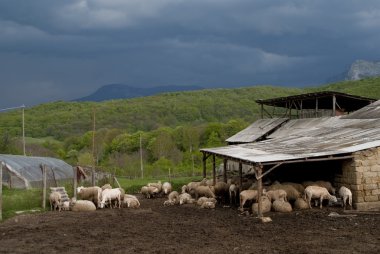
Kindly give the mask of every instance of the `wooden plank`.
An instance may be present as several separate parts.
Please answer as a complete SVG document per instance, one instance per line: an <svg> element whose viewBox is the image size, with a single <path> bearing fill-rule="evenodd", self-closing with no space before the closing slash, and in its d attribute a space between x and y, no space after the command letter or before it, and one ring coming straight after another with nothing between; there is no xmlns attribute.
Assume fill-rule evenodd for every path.
<svg viewBox="0 0 380 254"><path fill-rule="evenodd" d="M262 165L260 165L256 167L258 176L259 176L257 187L258 195L258 218L262 218Z"/></svg>
<svg viewBox="0 0 380 254"><path fill-rule="evenodd" d="M47 186L46 181L46 167L45 165L41 165L42 169L43 179L43 186L42 203L42 208L45 209L46 207L46 184Z"/></svg>
<svg viewBox="0 0 380 254"><path fill-rule="evenodd" d="M213 185L217 184L216 183L216 157L217 156L213 155Z"/></svg>

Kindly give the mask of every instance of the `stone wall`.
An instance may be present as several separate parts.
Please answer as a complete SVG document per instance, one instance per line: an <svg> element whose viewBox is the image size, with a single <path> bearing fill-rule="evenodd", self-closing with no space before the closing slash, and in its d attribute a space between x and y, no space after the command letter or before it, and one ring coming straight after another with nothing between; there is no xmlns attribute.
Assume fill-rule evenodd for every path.
<svg viewBox="0 0 380 254"><path fill-rule="evenodd" d="M353 153L354 159L343 162L342 167L342 172L335 177L335 184L338 189L343 185L347 187L352 191L353 197L353 207L359 210L365 210L380 209L380 148L373 148L362 151Z"/></svg>

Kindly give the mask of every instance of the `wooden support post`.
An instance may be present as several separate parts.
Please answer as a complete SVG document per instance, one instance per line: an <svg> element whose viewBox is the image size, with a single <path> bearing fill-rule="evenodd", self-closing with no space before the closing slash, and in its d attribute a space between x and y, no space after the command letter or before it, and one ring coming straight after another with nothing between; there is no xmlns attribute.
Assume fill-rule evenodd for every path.
<svg viewBox="0 0 380 254"><path fill-rule="evenodd" d="M206 164L207 158L206 153L203 153L203 178L206 178Z"/></svg>
<svg viewBox="0 0 380 254"><path fill-rule="evenodd" d="M264 111L264 107L262 103L261 105L261 119L265 118L263 116Z"/></svg>
<svg viewBox="0 0 380 254"><path fill-rule="evenodd" d="M92 176L91 183L92 181L92 186L95 186L95 169L93 166L92 171Z"/></svg>
<svg viewBox="0 0 380 254"><path fill-rule="evenodd" d="M242 164L243 163L239 162L239 192L243 191L242 190Z"/></svg>
<svg viewBox="0 0 380 254"><path fill-rule="evenodd" d="M223 180L226 184L227 182L227 166L228 160L226 159L224 159L223 163L224 167L223 172Z"/></svg>
<svg viewBox="0 0 380 254"><path fill-rule="evenodd" d="M333 95L332 108L332 117L336 116L336 97L337 96Z"/></svg>
<svg viewBox="0 0 380 254"><path fill-rule="evenodd" d="M2 180L2 170L3 166L2 165L2 161L0 161L0 221L2 221L2 185L3 187Z"/></svg>
<svg viewBox="0 0 380 254"><path fill-rule="evenodd" d="M216 157L214 153L213 155L213 185L217 184L216 183Z"/></svg>
<svg viewBox="0 0 380 254"><path fill-rule="evenodd" d="M262 172L262 165L260 165L256 167L258 178L258 183L257 187L258 195L258 217L261 218L262 218L262 185L262 176L261 178Z"/></svg>
<svg viewBox="0 0 380 254"><path fill-rule="evenodd" d="M41 165L43 178L43 186L42 203L42 208L45 209L46 207L46 194L47 182L46 175L47 175L46 173L47 169L46 171L46 167L45 165Z"/></svg>
<svg viewBox="0 0 380 254"><path fill-rule="evenodd" d="M318 115L318 98L316 98L315 111L315 116L317 119Z"/></svg>
<svg viewBox="0 0 380 254"><path fill-rule="evenodd" d="M73 175L74 173L73 178L73 196L76 200L77 196L77 190L78 174L78 167L76 166L74 167L73 168Z"/></svg>

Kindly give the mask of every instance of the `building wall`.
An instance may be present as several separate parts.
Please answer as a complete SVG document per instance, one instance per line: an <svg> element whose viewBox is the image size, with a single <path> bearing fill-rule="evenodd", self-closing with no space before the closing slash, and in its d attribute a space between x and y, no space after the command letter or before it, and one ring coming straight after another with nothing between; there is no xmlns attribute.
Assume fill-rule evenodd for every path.
<svg viewBox="0 0 380 254"><path fill-rule="evenodd" d="M351 160L345 161L342 166L342 172L335 177L335 184L339 189L341 185L348 187L352 192L354 209L363 210L380 209L380 148L374 148L354 153L354 158Z"/></svg>

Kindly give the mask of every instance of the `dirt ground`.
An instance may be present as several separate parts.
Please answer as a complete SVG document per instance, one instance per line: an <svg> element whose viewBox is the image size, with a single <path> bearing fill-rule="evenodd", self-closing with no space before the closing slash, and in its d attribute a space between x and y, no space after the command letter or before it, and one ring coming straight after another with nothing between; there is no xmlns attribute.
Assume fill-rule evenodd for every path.
<svg viewBox="0 0 380 254"><path fill-rule="evenodd" d="M139 196L141 203L140 209L104 209L91 212L50 212L20 215L0 223L0 253L146 253L380 253L380 217L379 213L367 214L360 214L348 217L333 217L327 216L333 211L346 215L341 208L314 208L310 210L296 211L287 214L273 213L265 214L271 217L273 221L269 223L263 223L253 216L242 215L235 207L227 207L219 206L214 209L202 209L192 205L163 207L164 198L150 199L144 199Z"/></svg>

